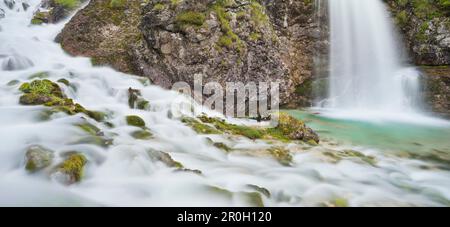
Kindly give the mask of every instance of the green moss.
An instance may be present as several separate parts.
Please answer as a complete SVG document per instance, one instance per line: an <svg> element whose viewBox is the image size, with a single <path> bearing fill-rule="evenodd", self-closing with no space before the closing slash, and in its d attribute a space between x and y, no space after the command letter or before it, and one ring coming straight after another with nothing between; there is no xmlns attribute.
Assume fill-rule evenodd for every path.
<svg viewBox="0 0 450 227"><path fill-rule="evenodd" d="M153 138L153 134L147 130L138 130L140 131L136 131L131 134L132 137L136 139L143 140L148 140Z"/></svg>
<svg viewBox="0 0 450 227"><path fill-rule="evenodd" d="M20 83L20 81L18 80L12 80L10 81L5 85L10 86L14 86Z"/></svg>
<svg viewBox="0 0 450 227"><path fill-rule="evenodd" d="M281 147L272 147L274 148L270 148L268 151L279 163L285 166L290 166L292 163L293 158L292 157L289 151Z"/></svg>
<svg viewBox="0 0 450 227"><path fill-rule="evenodd" d="M86 110L84 107L74 102L72 99L66 98L58 84L46 79L42 80L35 80L30 83L24 83L20 86L19 90L25 93L20 97L19 102L24 105L44 105L48 107L52 107L55 112L59 111L64 112L70 115L74 115L79 113L83 113L94 119L101 122L104 118L104 114L100 112Z"/></svg>
<svg viewBox="0 0 450 227"><path fill-rule="evenodd" d="M225 9L225 7L230 7L233 3L230 1L223 0L221 1L217 1L214 5L213 3L212 9L215 13L216 14L218 19L221 26L221 30L223 34L218 41L217 45L220 47L224 47L229 48L233 47L235 48L240 52L242 52L243 45L244 45L242 41L239 37L233 30L230 24L230 20L231 16Z"/></svg>
<svg viewBox="0 0 450 227"><path fill-rule="evenodd" d="M42 19L34 18L31 20L31 24L34 25L40 25L44 23L44 21Z"/></svg>
<svg viewBox="0 0 450 227"><path fill-rule="evenodd" d="M84 172L84 167L87 162L87 161L86 157L82 154L77 153L69 156L63 163L58 166L58 171L59 171L65 174L70 178L69 183L73 183L78 182L82 179Z"/></svg>
<svg viewBox="0 0 450 227"><path fill-rule="evenodd" d="M126 120L128 125L137 127L141 127L142 128L146 126L146 124L144 120L138 116L134 115L128 115L130 116L126 116Z"/></svg>
<svg viewBox="0 0 450 227"><path fill-rule="evenodd" d="M78 0L54 0L54 2L58 5L60 5L66 9L70 10L74 9L80 5L80 1Z"/></svg>
<svg viewBox="0 0 450 227"><path fill-rule="evenodd" d="M164 10L165 6L163 3L158 3L153 6L153 10L159 11Z"/></svg>
<svg viewBox="0 0 450 227"><path fill-rule="evenodd" d="M180 27L192 25L193 26L199 27L203 25L206 19L206 17L204 13L193 11L184 11L186 12L182 12L176 16L176 22Z"/></svg>
<svg viewBox="0 0 450 227"><path fill-rule="evenodd" d="M64 78L60 78L62 79L57 80L57 82L61 83L67 86L70 86L70 82L66 79Z"/></svg>
<svg viewBox="0 0 450 227"><path fill-rule="evenodd" d="M111 0L110 5L109 4L110 8L115 9L122 9L124 8L126 4L126 0Z"/></svg>

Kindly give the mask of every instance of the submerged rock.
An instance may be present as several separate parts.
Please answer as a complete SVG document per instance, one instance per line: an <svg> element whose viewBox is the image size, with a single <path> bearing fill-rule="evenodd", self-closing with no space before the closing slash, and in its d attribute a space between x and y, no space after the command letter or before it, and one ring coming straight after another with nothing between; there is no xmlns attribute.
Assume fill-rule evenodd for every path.
<svg viewBox="0 0 450 227"><path fill-rule="evenodd" d="M44 105L48 107L52 107L54 112L65 112L66 114L73 115L80 113L82 113L97 121L103 121L106 115L101 112L88 110L79 104L75 103L72 99L66 97L62 91L58 84L46 79L42 80L35 80L29 83L24 83L20 86L19 90L24 93L19 100L20 104L25 105Z"/></svg>
<svg viewBox="0 0 450 227"><path fill-rule="evenodd" d="M23 56L19 55L14 55L7 57L2 63L2 69L6 71L10 71L23 70L31 67L34 66L33 62L27 58Z"/></svg>
<svg viewBox="0 0 450 227"><path fill-rule="evenodd" d="M128 103L130 108L135 109L145 110L149 109L150 105L149 101L145 100L142 96L140 91L136 89L130 88L129 87L128 94L129 92L129 96Z"/></svg>
<svg viewBox="0 0 450 227"><path fill-rule="evenodd" d="M0 19L6 18L5 17L5 12L1 7L0 9Z"/></svg>
<svg viewBox="0 0 450 227"><path fill-rule="evenodd" d="M275 147L268 149L268 152L281 164L285 166L291 166L293 159L289 151L288 150L281 147Z"/></svg>
<svg viewBox="0 0 450 227"><path fill-rule="evenodd" d="M35 145L28 148L25 157L25 167L27 171L31 172L35 172L45 168L51 165L54 158L54 152L50 150L40 146Z"/></svg>
<svg viewBox="0 0 450 227"><path fill-rule="evenodd" d="M151 149L152 150L147 151L148 154L151 159L155 161L159 161L165 164L169 167L180 169L184 169L183 165L181 163L174 160L172 158L169 154L164 152Z"/></svg>
<svg viewBox="0 0 450 227"><path fill-rule="evenodd" d="M59 182L68 185L73 184L78 182L82 179L84 172L84 168L88 160L87 159L83 154L78 153L74 153L69 155L67 159L57 166L54 170L51 176Z"/></svg>
<svg viewBox="0 0 450 227"><path fill-rule="evenodd" d="M15 0L3 0L5 5L10 9L12 10L14 7L16 3Z"/></svg>

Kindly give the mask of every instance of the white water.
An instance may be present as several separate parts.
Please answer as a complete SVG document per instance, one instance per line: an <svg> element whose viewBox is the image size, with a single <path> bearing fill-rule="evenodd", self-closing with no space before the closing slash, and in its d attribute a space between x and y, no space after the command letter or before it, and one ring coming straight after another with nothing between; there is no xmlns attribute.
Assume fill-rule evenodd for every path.
<svg viewBox="0 0 450 227"><path fill-rule="evenodd" d="M241 192L255 192L245 185L251 184L266 188L271 192L271 198L262 196L265 206L305 206L318 205L336 198L344 198L353 206L376 205L419 205L442 206L450 199L450 173L437 169L424 169L419 166L432 164L390 156L384 156L381 152L361 148L361 152L377 156L377 168L353 159L346 159L336 164L330 162L322 155L323 151L349 149L346 145L336 145L323 141L322 146L312 147L302 144L291 144L286 146L293 152L294 160L292 167L284 167L270 157L258 157L255 151L272 146L262 141L252 141L241 138L222 136L210 136L216 141L222 141L236 149L249 152L254 155L227 154L209 145L204 136L198 135L178 120L168 118L168 112L174 100L180 99L179 95L154 86L146 86L136 77L117 72L107 67L92 67L89 59L68 56L53 40L65 24L34 26L28 26L33 12L39 1L33 0L30 8L26 13L16 4L15 10L8 10L0 0L0 5L6 12L6 17L0 20L0 61L16 56L33 62L24 69L11 71L0 70L0 206L12 205L41 206L87 206L91 205L114 206L241 206L252 205ZM73 125L82 121L82 115L71 116L57 114L47 121L39 120L39 114L46 109L40 106L24 106L17 104L21 94L18 90L19 84L12 86L6 84L12 80L30 81L29 76L42 71L49 71L52 82L64 77L75 85L76 89L60 85L68 96L88 109L111 113L108 120L116 126L112 128L90 121L115 140L112 146L104 148L90 144L72 144L78 139L85 133ZM88 162L83 180L77 184L65 186L55 181L45 172L30 174L24 170L24 157L27 147L38 144L55 151L56 162L62 161L61 155L69 151L79 151L87 156ZM148 149L157 149L167 152L187 168L202 170L203 176L187 172L177 172L161 163L153 161L147 155ZM125 116L130 114L141 115L155 136L155 140L143 141L133 139L130 135L134 128L126 125ZM127 105L127 91L129 87L140 89L144 97L152 103L151 111L132 110ZM208 190L206 186L215 186L234 192L232 196Z"/></svg>
<svg viewBox="0 0 450 227"><path fill-rule="evenodd" d="M421 103L419 73L413 68L407 68L402 65L401 48L396 42L396 37L391 18L381 0L329 0L329 5L331 41L330 64L330 84L329 97L326 104L326 108L332 108L350 113L362 115L369 112L381 115L394 115L400 113L404 115L418 113Z"/></svg>

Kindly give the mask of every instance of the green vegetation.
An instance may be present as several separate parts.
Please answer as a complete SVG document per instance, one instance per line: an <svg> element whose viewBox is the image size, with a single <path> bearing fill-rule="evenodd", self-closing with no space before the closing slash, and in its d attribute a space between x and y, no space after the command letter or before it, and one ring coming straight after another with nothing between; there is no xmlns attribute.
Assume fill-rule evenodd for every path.
<svg viewBox="0 0 450 227"><path fill-rule="evenodd" d="M65 8L70 10L74 9L80 5L80 1L78 0L55 0L55 3L58 5L60 5Z"/></svg>
<svg viewBox="0 0 450 227"><path fill-rule="evenodd" d="M226 0L220 0L212 5L212 9L215 13L218 19L221 26L221 30L223 34L219 39L217 43L218 47L224 47L230 49L234 47L240 52L241 52L244 44L237 34L233 30L230 24L231 15L226 11L225 7L228 7L235 3L234 1Z"/></svg>
<svg viewBox="0 0 450 227"><path fill-rule="evenodd" d="M292 157L288 150L281 147L272 147L274 148L270 148L268 151L279 163L285 166L290 166L292 162Z"/></svg>
<svg viewBox="0 0 450 227"><path fill-rule="evenodd" d="M203 25L206 19L206 17L204 13L192 11L186 11L177 15L176 20L177 25L181 27L192 25L190 26L200 27Z"/></svg>
<svg viewBox="0 0 450 227"><path fill-rule="evenodd" d="M71 154L66 160L57 167L57 171L67 175L69 178L69 184L72 183L78 182L82 179L84 172L84 167L87 162L87 161L86 157L82 154L76 153L75 154Z"/></svg>
<svg viewBox="0 0 450 227"><path fill-rule="evenodd" d="M160 11L164 9L165 7L165 5L161 3L158 3L153 6L153 10Z"/></svg>
<svg viewBox="0 0 450 227"><path fill-rule="evenodd" d="M258 139L279 140L285 142L289 142L293 140L301 140L305 142L310 142L314 141L316 145L319 141L318 136L301 121L296 119L289 115L284 113L280 113L278 126L273 128L264 128L241 125L237 125L228 123L224 120L219 118L213 118L203 115L197 118L199 119L183 117L182 122L189 126L198 133L205 134L221 134L223 133L243 136L253 140Z"/></svg>
<svg viewBox="0 0 450 227"><path fill-rule="evenodd" d="M24 83L20 86L19 90L24 93L19 100L20 104L27 105L44 105L48 107L53 107L53 112L64 112L70 115L74 115L79 113L83 113L96 120L101 121L105 119L105 114L100 112L93 111L87 110L82 106L76 103L71 99L67 98L63 93L59 85L49 80L45 79L43 80L35 80L30 83Z"/></svg>
<svg viewBox="0 0 450 227"><path fill-rule="evenodd" d="M131 134L132 137L139 140L148 140L153 138L153 134L147 130L138 130L140 131L136 131Z"/></svg>

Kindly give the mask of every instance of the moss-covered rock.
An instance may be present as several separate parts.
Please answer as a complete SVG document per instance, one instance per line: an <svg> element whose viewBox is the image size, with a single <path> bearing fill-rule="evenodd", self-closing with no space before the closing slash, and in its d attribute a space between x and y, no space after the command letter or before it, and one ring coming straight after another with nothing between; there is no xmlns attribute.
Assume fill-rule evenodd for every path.
<svg viewBox="0 0 450 227"><path fill-rule="evenodd" d="M54 158L54 153L52 150L45 148L44 147L35 145L28 148L25 157L25 169L30 172L35 172L45 168L51 165Z"/></svg>
<svg viewBox="0 0 450 227"><path fill-rule="evenodd" d="M288 142L294 140L298 140L306 142L313 142L317 144L320 142L319 136L310 128L306 126L303 122L285 113L280 113L279 117L278 126L271 128L265 128L231 124L222 119L209 117L205 115L199 116L198 120L193 118L183 118L182 121L187 125L193 128L196 132L204 134L219 134L224 133L243 136L252 139L273 139Z"/></svg>
<svg viewBox="0 0 450 227"><path fill-rule="evenodd" d="M333 162L338 162L344 159L354 159L358 160L375 167L377 162L375 157L371 156L364 155L363 153L357 151L351 150L344 150L340 151L330 151L324 152L324 155L332 159Z"/></svg>
<svg viewBox="0 0 450 227"><path fill-rule="evenodd" d="M57 166L53 172L52 176L58 180L60 182L64 184L68 184L68 185L79 182L82 178L84 174L84 168L88 160L87 159L83 154L79 153L71 153L63 162Z"/></svg>
<svg viewBox="0 0 450 227"><path fill-rule="evenodd" d="M126 116L126 121L128 125L138 127L144 128L146 125L145 121L140 117L135 115L128 115L130 116Z"/></svg>
<svg viewBox="0 0 450 227"><path fill-rule="evenodd" d="M288 150L281 147L273 147L269 149L268 148L268 152L281 164L285 166L290 166L292 163L293 158Z"/></svg>
<svg viewBox="0 0 450 227"><path fill-rule="evenodd" d="M133 138L141 140L148 140L153 138L153 134L150 131L146 130L140 130L133 132L131 135Z"/></svg>
<svg viewBox="0 0 450 227"><path fill-rule="evenodd" d="M174 160L173 159L168 153L151 149L148 151L147 152L148 154L151 159L155 161L159 161L163 163L169 167L179 169L184 169L184 167L181 163Z"/></svg>

